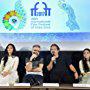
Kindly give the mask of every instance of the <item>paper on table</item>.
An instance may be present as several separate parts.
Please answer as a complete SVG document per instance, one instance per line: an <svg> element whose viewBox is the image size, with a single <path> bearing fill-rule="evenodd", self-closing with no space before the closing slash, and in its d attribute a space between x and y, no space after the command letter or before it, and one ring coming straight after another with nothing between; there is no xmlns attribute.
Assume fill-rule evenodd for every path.
<svg viewBox="0 0 90 90"><path fill-rule="evenodd" d="M43 86L48 86L59 87L59 83L43 83Z"/></svg>
<svg viewBox="0 0 90 90"><path fill-rule="evenodd" d="M0 84L0 86L9 86L9 84Z"/></svg>
<svg viewBox="0 0 90 90"><path fill-rule="evenodd" d="M14 86L30 86L30 83L15 83Z"/></svg>

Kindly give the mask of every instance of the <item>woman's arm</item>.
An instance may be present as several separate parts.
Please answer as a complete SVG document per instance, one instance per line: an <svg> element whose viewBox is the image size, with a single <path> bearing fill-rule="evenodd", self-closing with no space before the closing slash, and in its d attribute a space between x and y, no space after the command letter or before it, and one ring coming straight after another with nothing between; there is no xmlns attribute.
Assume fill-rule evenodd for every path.
<svg viewBox="0 0 90 90"><path fill-rule="evenodd" d="M4 61L2 57L0 65L0 74L2 72L3 68Z"/></svg>
<svg viewBox="0 0 90 90"><path fill-rule="evenodd" d="M3 75L3 77L7 76L7 75L12 73L12 72L16 71L18 66L19 60L18 56L17 58L16 56L13 64L13 67L11 64L12 67L9 67L9 70L7 65L6 67L5 67L1 74Z"/></svg>
<svg viewBox="0 0 90 90"><path fill-rule="evenodd" d="M19 62L19 58L17 57L15 57L15 60L11 71L10 72L16 71L18 67Z"/></svg>
<svg viewBox="0 0 90 90"><path fill-rule="evenodd" d="M79 63L79 68L82 75L86 75L85 74L83 67L82 60L80 60Z"/></svg>
<svg viewBox="0 0 90 90"><path fill-rule="evenodd" d="M8 69L7 71L4 71L4 61L2 57L0 65L0 72L3 77L7 76L9 73Z"/></svg>

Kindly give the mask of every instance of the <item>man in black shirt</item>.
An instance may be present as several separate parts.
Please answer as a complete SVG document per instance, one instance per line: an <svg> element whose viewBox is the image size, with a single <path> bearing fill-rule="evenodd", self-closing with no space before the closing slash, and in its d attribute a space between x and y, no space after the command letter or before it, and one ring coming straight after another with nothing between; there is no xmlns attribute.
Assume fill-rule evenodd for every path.
<svg viewBox="0 0 90 90"><path fill-rule="evenodd" d="M76 70L72 64L70 63L72 62L67 62L64 60L62 60L62 58L59 52L60 50L57 44L52 44L50 48L51 53L52 54L48 56L46 60L48 62L44 65L46 65L46 72L44 73L47 73L46 76L47 81L49 81L53 83L73 83L74 79L78 79L78 74ZM74 73L70 73L69 69L73 72ZM50 81L49 79L50 77Z"/></svg>
<svg viewBox="0 0 90 90"><path fill-rule="evenodd" d="M27 62L25 67L26 69L26 74L23 80L24 83L30 83L30 85L34 85L32 86L37 85L41 85L43 82L43 75L42 71L43 67L43 59L40 55L40 46L38 45L34 45L32 51L32 57L31 55L30 59L28 63Z"/></svg>

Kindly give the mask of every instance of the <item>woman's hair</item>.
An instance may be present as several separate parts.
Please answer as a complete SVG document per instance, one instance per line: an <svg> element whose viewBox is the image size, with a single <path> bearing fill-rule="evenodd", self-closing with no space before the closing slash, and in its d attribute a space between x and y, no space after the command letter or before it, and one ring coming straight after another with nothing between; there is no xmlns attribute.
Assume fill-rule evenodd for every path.
<svg viewBox="0 0 90 90"><path fill-rule="evenodd" d="M86 58L83 56L83 59L82 59L84 71L87 72L89 71L89 67L88 67ZM90 49L89 48L85 48L83 51L83 54L86 50L89 51L90 54ZM90 62L90 57L89 60Z"/></svg>
<svg viewBox="0 0 90 90"><path fill-rule="evenodd" d="M7 45L5 51L4 50L4 55L5 55L3 59L4 61L4 67L8 59L8 55L9 55L7 50L9 46L12 46L13 48L12 56L15 56L16 54L16 49L14 45L10 43L10 44Z"/></svg>

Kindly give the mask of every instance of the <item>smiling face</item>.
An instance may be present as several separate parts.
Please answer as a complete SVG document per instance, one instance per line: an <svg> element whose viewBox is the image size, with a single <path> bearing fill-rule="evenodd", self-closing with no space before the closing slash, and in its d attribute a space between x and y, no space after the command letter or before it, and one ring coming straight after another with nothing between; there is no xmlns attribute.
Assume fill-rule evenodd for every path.
<svg viewBox="0 0 90 90"><path fill-rule="evenodd" d="M38 56L40 52L40 48L36 46L37 47L33 47L32 52L32 54L36 54Z"/></svg>
<svg viewBox="0 0 90 90"><path fill-rule="evenodd" d="M90 51L88 50L84 50L83 54L84 58L86 58L88 61L90 57Z"/></svg>

